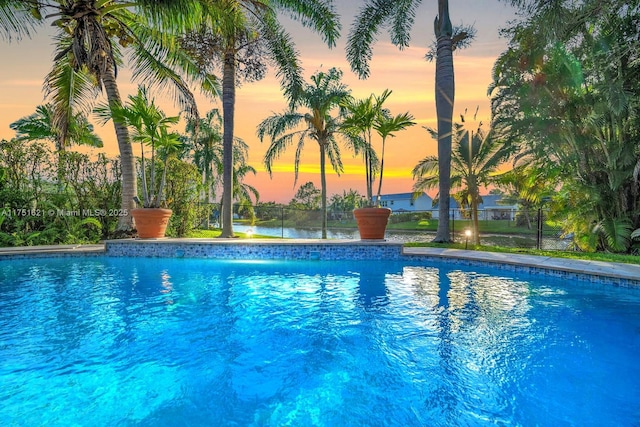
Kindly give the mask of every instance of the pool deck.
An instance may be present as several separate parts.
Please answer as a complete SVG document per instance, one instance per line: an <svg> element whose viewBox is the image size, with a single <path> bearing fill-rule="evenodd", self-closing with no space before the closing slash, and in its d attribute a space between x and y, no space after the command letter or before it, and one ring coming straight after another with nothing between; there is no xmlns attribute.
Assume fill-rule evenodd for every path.
<svg viewBox="0 0 640 427"><path fill-rule="evenodd" d="M105 244L94 244L88 245L53 245L14 247L0 247L0 257L5 256L28 255L51 254L74 254L72 253L83 254L94 253L101 254L105 252Z"/></svg>
<svg viewBox="0 0 640 427"><path fill-rule="evenodd" d="M111 243L116 243L121 246L140 245L164 247L171 245L190 245L218 247L243 246L249 245L256 247L271 245L291 248L300 247L325 248L347 250L351 247L365 247L400 248L402 258L430 258L467 261L477 263L495 264L563 272L574 274L620 279L633 282L640 286L640 265L580 260L521 254L486 252L481 251L423 247L405 247L398 242L346 240L288 239L221 239L147 239L143 240L131 239L88 245L61 245L26 247L0 248L0 258L18 258L36 256L52 256L99 255L108 253L107 246Z"/></svg>
<svg viewBox="0 0 640 427"><path fill-rule="evenodd" d="M596 276L617 278L640 282L640 265L632 264L568 259L543 256L519 254L490 252L467 250L425 247L409 247L403 249L404 255L413 255L426 256L434 258L450 258L511 265L561 271Z"/></svg>

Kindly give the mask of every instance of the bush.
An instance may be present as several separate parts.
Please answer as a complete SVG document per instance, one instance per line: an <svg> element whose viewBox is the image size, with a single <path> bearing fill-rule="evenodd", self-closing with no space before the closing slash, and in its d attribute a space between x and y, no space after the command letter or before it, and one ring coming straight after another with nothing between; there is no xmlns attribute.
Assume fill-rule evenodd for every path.
<svg viewBox="0 0 640 427"><path fill-rule="evenodd" d="M206 217L205 207L199 203L200 177L197 167L192 164L175 159L169 159L166 185L164 193L168 209L172 209L173 213L167 228L167 235L174 237L183 237L196 228L200 219Z"/></svg>

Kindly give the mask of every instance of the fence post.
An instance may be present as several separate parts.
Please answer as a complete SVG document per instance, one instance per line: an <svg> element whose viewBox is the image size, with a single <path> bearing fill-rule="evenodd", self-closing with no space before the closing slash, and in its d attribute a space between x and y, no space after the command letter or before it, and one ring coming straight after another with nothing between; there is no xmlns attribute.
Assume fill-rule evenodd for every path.
<svg viewBox="0 0 640 427"><path fill-rule="evenodd" d="M536 248L541 251L542 243L542 209L540 208L538 209L537 218L537 241Z"/></svg>
<svg viewBox="0 0 640 427"><path fill-rule="evenodd" d="M451 220L452 224L451 231L451 241L454 242L455 242L455 210L453 209L451 209Z"/></svg>

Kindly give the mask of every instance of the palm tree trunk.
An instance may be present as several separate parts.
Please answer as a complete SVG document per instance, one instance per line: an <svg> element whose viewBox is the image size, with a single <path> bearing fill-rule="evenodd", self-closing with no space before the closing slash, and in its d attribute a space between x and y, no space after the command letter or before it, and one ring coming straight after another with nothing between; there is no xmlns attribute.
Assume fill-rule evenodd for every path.
<svg viewBox="0 0 640 427"><path fill-rule="evenodd" d="M147 186L146 167L144 152L144 145L141 141L140 145L141 149L141 161L140 165L142 185L143 199L143 207L151 207L150 202L150 196L149 190Z"/></svg>
<svg viewBox="0 0 640 427"><path fill-rule="evenodd" d="M220 237L225 238L229 238L234 236L232 223L233 219L233 148L234 126L235 84L235 51L229 50L225 53L223 73L223 85L222 89L223 105L223 186L222 209L222 231Z"/></svg>
<svg viewBox="0 0 640 427"><path fill-rule="evenodd" d="M63 180L64 182L63 164L62 164L65 158L65 149L63 141L56 141L57 161L56 176L57 174L57 190L60 195L64 191L64 187Z"/></svg>
<svg viewBox="0 0 640 427"><path fill-rule="evenodd" d="M439 218L437 230L434 242L450 242L449 228L450 190L451 149L452 143L452 121L455 89L452 50L452 29L448 9L448 0L439 0L439 14L435 22L435 33L437 40L436 72L435 81L435 96L437 115L438 137L439 196Z"/></svg>
<svg viewBox="0 0 640 427"><path fill-rule="evenodd" d="M125 124L115 119L113 121L119 150L122 187L121 198L121 203L122 215L118 217L118 222L116 231L127 233L132 231L134 227L133 217L131 215L131 210L135 208L134 199L137 195L137 177L135 171L135 160L129 136L128 130ZM110 63L102 76L102 80L110 107L121 107L122 103L118 88L116 83L114 71Z"/></svg>
<svg viewBox="0 0 640 427"><path fill-rule="evenodd" d="M322 215L322 239L327 239L327 192L326 173L325 169L326 157L325 141L319 141L320 151L320 163L321 185L321 193Z"/></svg>
<svg viewBox="0 0 640 427"><path fill-rule="evenodd" d="M479 205L479 201L477 197L474 197L472 203L472 207L473 229L473 237L476 245L480 245L479 225L478 210Z"/></svg>
<svg viewBox="0 0 640 427"><path fill-rule="evenodd" d="M366 156L367 168L366 166L367 171L366 175L367 181L367 196L369 205L374 206L373 199L373 183L374 179L373 166L373 160L372 156L368 154L369 152L367 151L367 157ZM367 143L367 150L369 150L372 148L371 132L370 129L365 136Z"/></svg>
<svg viewBox="0 0 640 427"><path fill-rule="evenodd" d="M382 183L383 179L384 163L385 147L385 143L386 137L383 137L382 140L381 158L380 167L380 172L379 183L377 191L377 196L376 203L378 207L381 205L380 201L381 195Z"/></svg>

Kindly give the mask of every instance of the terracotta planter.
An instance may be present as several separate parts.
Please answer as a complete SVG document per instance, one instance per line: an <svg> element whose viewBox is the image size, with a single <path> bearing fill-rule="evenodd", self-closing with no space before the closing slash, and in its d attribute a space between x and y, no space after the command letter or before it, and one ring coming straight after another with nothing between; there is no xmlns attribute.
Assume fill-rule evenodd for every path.
<svg viewBox="0 0 640 427"><path fill-rule="evenodd" d="M391 211L389 208L367 207L369 208L360 208L353 211L358 227L361 239L362 240L383 240L385 235L386 228Z"/></svg>
<svg viewBox="0 0 640 427"><path fill-rule="evenodd" d="M131 212L134 219L139 238L160 238L164 237L168 222L172 214L172 210L159 208L142 208L138 209L133 209Z"/></svg>

